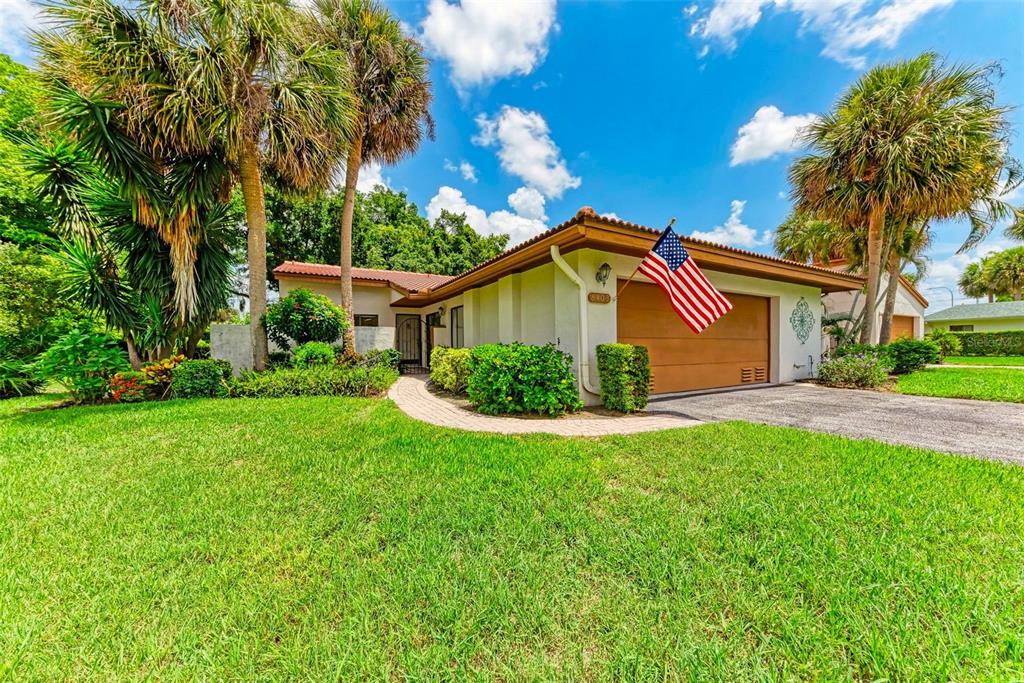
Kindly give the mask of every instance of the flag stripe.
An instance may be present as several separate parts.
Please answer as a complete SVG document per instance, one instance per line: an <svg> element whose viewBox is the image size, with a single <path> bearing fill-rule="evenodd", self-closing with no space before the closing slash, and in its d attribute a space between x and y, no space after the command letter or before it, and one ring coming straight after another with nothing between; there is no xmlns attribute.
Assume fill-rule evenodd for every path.
<svg viewBox="0 0 1024 683"><path fill-rule="evenodd" d="M685 297L679 284L659 258L652 258L641 265L641 272L649 276L659 284L669 297L670 303L676 311L697 334L712 323L714 319L705 312L701 311L692 305Z"/></svg>
<svg viewBox="0 0 1024 683"><path fill-rule="evenodd" d="M732 309L732 303L716 289L689 255L676 234L668 227L638 266L638 271L650 278L664 290L673 309L694 333L698 334Z"/></svg>

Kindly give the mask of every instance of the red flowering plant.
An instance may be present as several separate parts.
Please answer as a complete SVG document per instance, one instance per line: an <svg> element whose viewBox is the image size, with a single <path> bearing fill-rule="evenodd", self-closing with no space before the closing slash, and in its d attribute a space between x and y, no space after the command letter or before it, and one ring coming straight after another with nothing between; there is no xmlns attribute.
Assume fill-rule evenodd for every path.
<svg viewBox="0 0 1024 683"><path fill-rule="evenodd" d="M301 288L292 291L278 302L267 307L267 311L263 319L269 338L284 349L289 349L293 343L299 345L312 342L334 343L342 336L348 325L344 310L332 302L328 297Z"/></svg>
<svg viewBox="0 0 1024 683"><path fill-rule="evenodd" d="M129 371L116 373L111 379L108 388L109 393L117 402L128 403L140 402L146 400L152 383L143 372Z"/></svg>

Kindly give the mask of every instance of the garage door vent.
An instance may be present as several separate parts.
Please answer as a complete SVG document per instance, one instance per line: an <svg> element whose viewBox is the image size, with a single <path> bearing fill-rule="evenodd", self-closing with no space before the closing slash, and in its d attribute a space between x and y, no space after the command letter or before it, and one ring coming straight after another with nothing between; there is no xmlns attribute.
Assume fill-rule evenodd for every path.
<svg viewBox="0 0 1024 683"><path fill-rule="evenodd" d="M741 368L741 383L763 383L767 381L767 368L762 366L763 367L751 367Z"/></svg>

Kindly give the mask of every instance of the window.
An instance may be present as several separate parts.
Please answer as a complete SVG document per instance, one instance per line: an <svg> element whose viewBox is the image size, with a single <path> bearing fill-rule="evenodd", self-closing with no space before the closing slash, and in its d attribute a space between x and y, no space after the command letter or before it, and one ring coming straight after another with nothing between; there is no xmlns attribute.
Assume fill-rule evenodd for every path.
<svg viewBox="0 0 1024 683"><path fill-rule="evenodd" d="M463 306L452 307L450 312L451 316L451 346L454 348L460 348L464 346L464 325Z"/></svg>
<svg viewBox="0 0 1024 683"><path fill-rule="evenodd" d="M378 319L378 315L374 314L354 314L354 324L358 327L377 327L379 324Z"/></svg>
<svg viewBox="0 0 1024 683"><path fill-rule="evenodd" d="M964 324L962 325L950 325L949 330L952 332L974 332L974 326L970 324Z"/></svg>

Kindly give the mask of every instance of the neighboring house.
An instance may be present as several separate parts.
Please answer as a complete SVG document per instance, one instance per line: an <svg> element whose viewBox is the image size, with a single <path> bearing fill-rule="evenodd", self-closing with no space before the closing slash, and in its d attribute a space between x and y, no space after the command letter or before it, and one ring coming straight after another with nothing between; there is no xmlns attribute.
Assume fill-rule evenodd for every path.
<svg viewBox="0 0 1024 683"><path fill-rule="evenodd" d="M902 338L921 339L925 332L925 317L924 312L929 302L913 285L907 278L901 275L899 279L893 318L891 340ZM825 310L830 316L849 312L854 319L861 314L864 306L864 294L858 290L827 294L823 299ZM878 304L876 321L872 343L878 342L884 305L884 298ZM835 259L828 263L826 267L848 272L850 267L844 259ZM888 286L889 276L883 272L879 295L883 297Z"/></svg>
<svg viewBox="0 0 1024 683"><path fill-rule="evenodd" d="M925 318L928 330L937 329L965 332L986 331L1024 330L1024 301L1006 301L1002 302L957 305L931 314Z"/></svg>
<svg viewBox="0 0 1024 683"><path fill-rule="evenodd" d="M456 277L359 269L354 269L354 313L357 326L357 351L377 346L396 346L406 365L426 365L433 345L465 347L492 342L552 343L573 356L582 396L587 405L600 402L595 346L616 341L646 345L650 354L655 394L788 381L810 377L821 357L820 302L822 294L861 289L864 280L860 276L684 237L683 243L714 285L731 300L735 308L698 337L674 314L663 291L639 274L621 289L662 231L600 216L585 206L573 218ZM340 302L339 267L288 262L275 269L282 296L298 287L310 288Z"/></svg>

